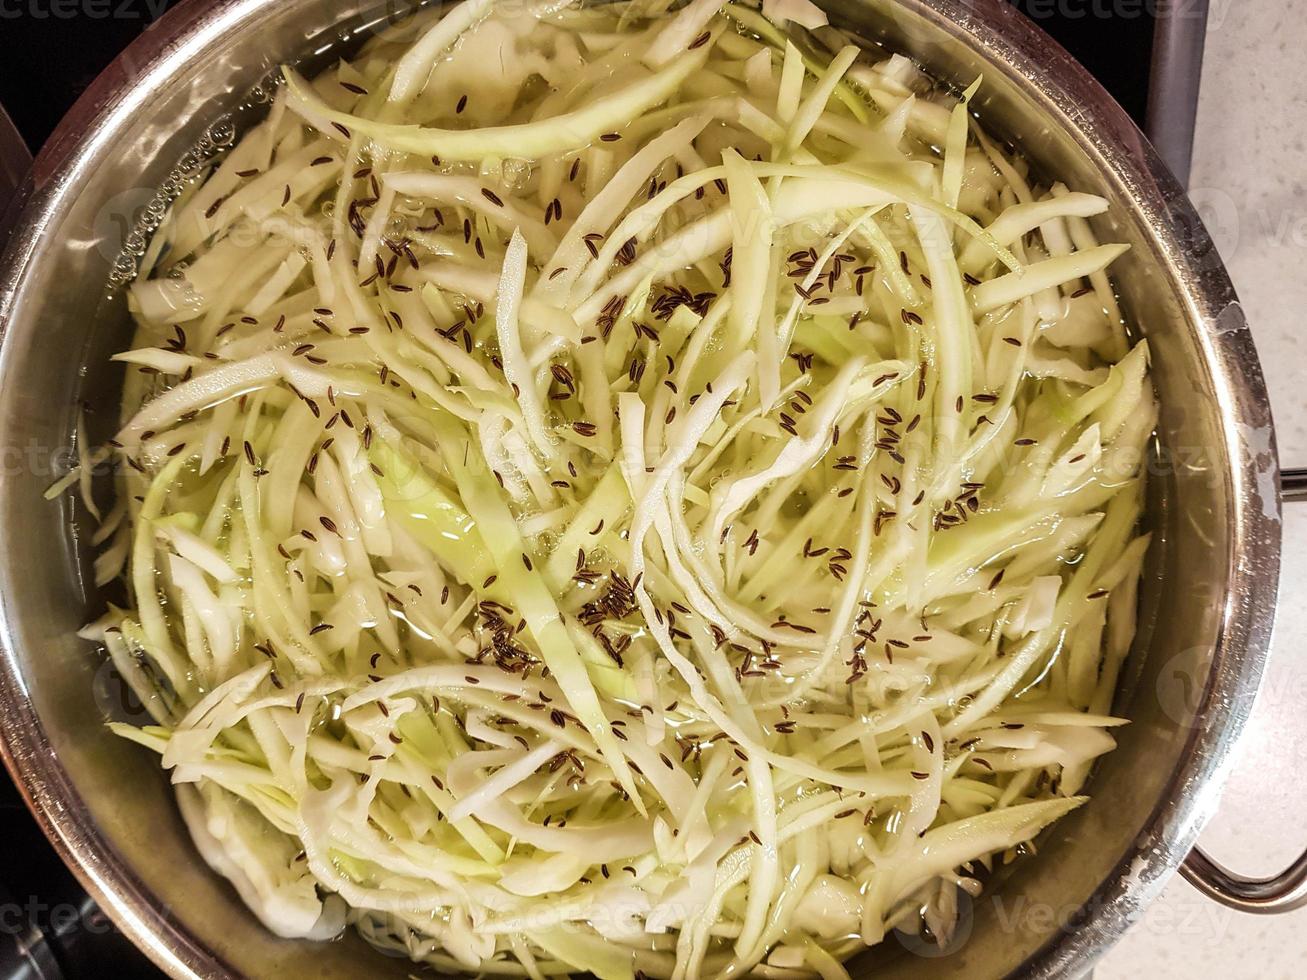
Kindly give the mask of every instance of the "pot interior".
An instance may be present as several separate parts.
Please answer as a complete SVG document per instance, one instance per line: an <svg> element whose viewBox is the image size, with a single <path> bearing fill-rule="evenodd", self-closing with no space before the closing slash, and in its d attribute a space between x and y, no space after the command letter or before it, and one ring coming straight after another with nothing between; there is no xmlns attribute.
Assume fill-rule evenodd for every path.
<svg viewBox="0 0 1307 980"><path fill-rule="evenodd" d="M1140 629L1116 710L1132 719L1087 788L1094 799L1040 838L1038 859L1019 862L1004 883L965 910L956 949L947 955L914 939L896 937L852 966L853 975L921 976L1059 975L1086 965L1157 890L1189 844L1204 813L1198 795L1247 709L1236 696L1255 684L1279 559L1273 444L1255 356L1211 242L1132 124L1059 48L1036 37L1004 3L830 1L832 22L917 59L941 80L962 85L985 75L976 107L989 132L1010 141L1044 173L1108 198L1113 209L1095 223L1100 239L1131 242L1133 251L1114 266L1123 308L1151 346L1161 417L1150 495L1153 544L1142 590ZM10 672L3 685L9 752L53 833L78 855L83 874L135 937L174 973L402 977L415 972L407 961L388 960L351 935L329 946L278 940L265 931L193 849L154 756L108 734L102 722L133 709L96 650L74 632L103 608L91 578L85 516L75 512L68 494L51 503L41 496L66 460L80 404L87 404L92 431L104 437L114 428L122 374L106 365L132 333L122 294L104 289L141 210L203 134L220 143L262 109L247 93L282 61L318 64L410 10L390 8L361 15L362 0L237 0L199 12L178 9L101 80L57 134L38 164L36 191L7 259L15 289L0 292L0 317L7 320L0 366L0 591ZM1248 498L1248 472L1263 481L1263 496Z"/></svg>

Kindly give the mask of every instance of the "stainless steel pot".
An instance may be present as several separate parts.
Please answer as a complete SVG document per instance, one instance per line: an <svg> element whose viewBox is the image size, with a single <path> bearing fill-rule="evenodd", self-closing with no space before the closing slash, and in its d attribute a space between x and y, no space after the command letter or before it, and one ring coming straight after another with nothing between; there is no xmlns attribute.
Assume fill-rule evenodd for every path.
<svg viewBox="0 0 1307 980"><path fill-rule="evenodd" d="M1281 548L1278 473L1267 395L1243 314L1213 245L1180 188L1127 117L1069 56L999 0L828 0L833 20L869 41L912 53L941 79L966 83L983 73L985 82L977 107L990 130L1011 142L1045 172L1112 201L1100 235L1134 245L1115 268L1124 306L1151 344L1162 414L1150 496L1154 541L1142 596L1141 629L1117 708L1134 720L1091 782L1092 802L1056 826L993 896L980 898L966 916L967 939L951 955L923 959L901 950L872 954L883 976L1070 976L1087 969L1155 896L1188 854L1190 877L1230 904L1269 911L1303 903L1307 860L1262 883L1226 873L1189 849L1213 808L1228 754L1252 706L1270 636ZM192 849L153 757L107 734L94 686L100 662L73 632L98 609L69 503L44 501L54 455L69 444L79 401L111 418L116 385L102 364L128 337L122 299L103 292L129 214L206 128L279 62L353 43L396 9L364 14L373 0L225 0L172 10L108 69L72 110L35 162L0 270L0 724L6 762L56 847L118 924L175 977L406 975L409 964L382 959L354 938L328 946L280 941L267 934Z"/></svg>

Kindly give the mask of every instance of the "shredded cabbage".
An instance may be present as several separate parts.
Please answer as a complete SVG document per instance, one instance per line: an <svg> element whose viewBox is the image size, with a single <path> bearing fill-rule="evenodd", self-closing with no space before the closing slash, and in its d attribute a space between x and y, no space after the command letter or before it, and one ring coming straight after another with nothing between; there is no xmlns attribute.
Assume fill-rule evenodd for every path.
<svg viewBox="0 0 1307 980"><path fill-rule="evenodd" d="M969 109L978 84L948 96L900 55L875 65L858 48L802 53L778 24L825 25L825 14L805 1L603 4L464 2L439 19L427 13L310 82L291 71L271 113L164 222L149 275L130 290L138 334L118 359L128 374L121 432L53 490L79 489L96 517L89 470L111 452L126 462L98 532L97 581L122 573L130 599L90 626L155 722L113 730L160 755L200 852L278 936L327 939L351 922L371 943L447 971L544 977L848 976L840 963L897 927L948 935L958 898L1072 808L1094 760L1113 747L1112 688L1134 632L1134 593L1149 538L1140 534L1144 453L1156 419L1145 345L1130 346L1104 271L1124 246L1097 243L1088 223L1108 202L1040 181L983 135Z"/></svg>

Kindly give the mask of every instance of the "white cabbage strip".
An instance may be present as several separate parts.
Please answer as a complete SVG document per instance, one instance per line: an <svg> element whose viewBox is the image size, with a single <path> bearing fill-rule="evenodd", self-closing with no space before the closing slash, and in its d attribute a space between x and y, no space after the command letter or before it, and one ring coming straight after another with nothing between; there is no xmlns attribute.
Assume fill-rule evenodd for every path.
<svg viewBox="0 0 1307 980"><path fill-rule="evenodd" d="M960 890L978 894L992 866L1073 807L1096 758L1113 747L1112 687L1134 632L1143 454L1156 418L1145 345L1130 346L1104 271L1123 248L1094 240L1090 221L1108 202L1031 178L973 125L967 99L944 95L900 56L873 66L853 47L822 60L788 45L776 23L824 24L807 0L767 0L762 14L737 4L466 3L377 37L356 57L309 82L293 73L272 111L164 224L150 275L131 291L139 332L119 359L128 374L121 433L66 481L92 505L90 466L117 452L118 504L103 509L101 580L123 571L129 599L89 627L157 723L114 730L161 755L199 849L277 935L328 938L352 922L370 942L444 971L541 977L589 971L607 980L737 975L842 977L842 960L908 922L947 936Z"/></svg>

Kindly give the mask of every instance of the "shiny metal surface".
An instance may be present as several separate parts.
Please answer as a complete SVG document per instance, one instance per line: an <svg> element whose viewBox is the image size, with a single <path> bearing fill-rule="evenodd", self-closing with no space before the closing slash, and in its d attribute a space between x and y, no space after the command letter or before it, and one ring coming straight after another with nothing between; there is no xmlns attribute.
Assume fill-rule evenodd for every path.
<svg viewBox="0 0 1307 980"><path fill-rule="evenodd" d="M1288 469L1281 472L1281 492L1283 501L1307 501L1307 469Z"/></svg>
<svg viewBox="0 0 1307 980"><path fill-rule="evenodd" d="M1307 853L1302 854L1290 867L1274 875L1261 878L1249 877L1230 871L1214 861L1199 849L1195 848L1186 858L1181 868L1184 877L1203 893L1215 901L1243 912L1269 914L1288 912L1307 905Z"/></svg>
<svg viewBox="0 0 1307 980"><path fill-rule="evenodd" d="M1152 143L1179 181L1187 186L1193 152L1196 117L1208 18L1207 0L1196 0L1188 5L1162 4L1156 8L1152 56L1153 64L1149 87L1145 129Z"/></svg>
<svg viewBox="0 0 1307 980"><path fill-rule="evenodd" d="M1259 914L1278 914L1292 911L1307 905L1307 851L1303 852L1290 866L1275 874L1263 877L1251 877L1229 870L1208 856L1201 848L1195 847L1185 858L1180 869L1185 878L1201 892L1213 900L1238 911ZM1307 469L1286 469L1280 473L1281 498L1286 502L1307 502Z"/></svg>
<svg viewBox="0 0 1307 980"><path fill-rule="evenodd" d="M1132 253L1116 267L1123 304L1150 343L1162 411L1150 502L1153 542L1142 592L1140 633L1116 708L1133 719L1089 786L1094 799L1040 840L1040 859L1016 863L1006 881L964 910L964 941L948 955L895 939L852 965L854 975L960 977L1080 975L1119 936L1172 875L1215 805L1215 791L1257 689L1270 633L1279 562L1280 530L1274 436L1260 370L1240 307L1212 243L1175 181L1128 118L1075 62L1002 0L828 0L832 20L869 40L913 54L941 79L964 85L983 73L986 84L974 103L990 131L1009 140L1041 170L1112 201L1099 235L1133 243ZM224 0L209 7L175 7L92 86L38 157L19 224L0 267L0 557L0 731L5 757L52 841L122 928L174 977L407 975L410 964L380 957L353 937L326 947L278 940L266 933L190 847L155 759L104 732L99 659L73 633L98 607L87 576L89 556L70 502L44 502L51 456L67 447L79 402L86 401L100 430L112 429L119 378L105 363L128 335L121 299L99 293L115 255L116 217L156 186L209 123L276 64L348 40L369 0Z"/></svg>

